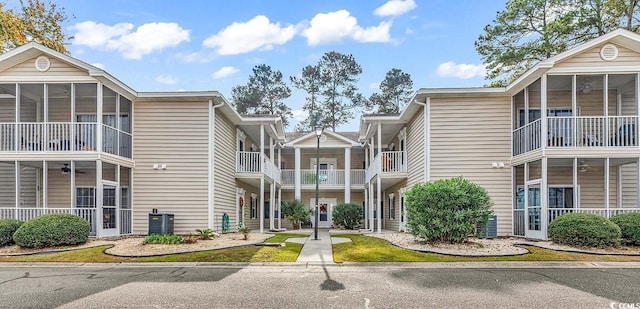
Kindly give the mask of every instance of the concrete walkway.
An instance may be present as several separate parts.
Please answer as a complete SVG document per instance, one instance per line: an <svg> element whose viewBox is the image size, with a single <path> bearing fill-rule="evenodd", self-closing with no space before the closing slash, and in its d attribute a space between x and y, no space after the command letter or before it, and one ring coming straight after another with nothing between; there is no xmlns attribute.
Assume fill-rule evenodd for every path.
<svg viewBox="0 0 640 309"><path fill-rule="evenodd" d="M303 247L297 259L296 263L301 264L334 264L332 248L332 243L337 243L351 240L347 238L332 238L328 229L319 229L318 236L318 240L315 241L313 231L308 238L301 238L299 239L291 238L286 241L302 243Z"/></svg>

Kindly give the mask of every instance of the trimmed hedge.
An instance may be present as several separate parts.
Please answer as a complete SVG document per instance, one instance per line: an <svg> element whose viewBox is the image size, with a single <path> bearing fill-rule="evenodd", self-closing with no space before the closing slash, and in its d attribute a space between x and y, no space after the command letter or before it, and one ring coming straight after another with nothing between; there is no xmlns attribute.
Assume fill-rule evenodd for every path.
<svg viewBox="0 0 640 309"><path fill-rule="evenodd" d="M12 245L14 244L13 235L23 223L22 221L11 219L2 219L0 222L0 247Z"/></svg>
<svg viewBox="0 0 640 309"><path fill-rule="evenodd" d="M611 221L619 226L621 230L622 241L626 244L640 246L640 213L628 213L615 216L610 218Z"/></svg>
<svg viewBox="0 0 640 309"><path fill-rule="evenodd" d="M14 233L13 238L16 244L22 247L29 248L40 248L52 246L73 245L84 243L88 240L91 228L89 223L81 217L68 214L48 214L36 218L26 222Z"/></svg>
<svg viewBox="0 0 640 309"><path fill-rule="evenodd" d="M559 216L550 223L548 228L549 236L555 243L573 246L594 247L605 247L620 246L621 229L614 223L599 215L584 213L571 213Z"/></svg>
<svg viewBox="0 0 640 309"><path fill-rule="evenodd" d="M333 222L338 225L342 226L346 229L354 229L358 227L363 219L364 213L362 207L362 205L353 203L345 203L336 205L333 209L332 216Z"/></svg>
<svg viewBox="0 0 640 309"><path fill-rule="evenodd" d="M430 242L438 241L443 242L460 243L476 233L476 226L486 224L491 213L492 202L486 190L482 187L462 177L444 179L416 185L406 193L407 227L411 234L420 240Z"/></svg>

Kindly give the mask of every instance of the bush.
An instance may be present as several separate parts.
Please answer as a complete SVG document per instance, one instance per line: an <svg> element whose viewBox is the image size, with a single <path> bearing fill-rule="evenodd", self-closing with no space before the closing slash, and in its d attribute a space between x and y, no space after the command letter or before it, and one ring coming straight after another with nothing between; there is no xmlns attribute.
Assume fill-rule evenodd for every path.
<svg viewBox="0 0 640 309"><path fill-rule="evenodd" d="M41 248L51 246L73 245L85 243L88 239L91 229L89 222L78 216L67 214L48 214L36 218L26 222L14 233L13 238L16 244L21 247L30 248Z"/></svg>
<svg viewBox="0 0 640 309"><path fill-rule="evenodd" d="M180 244L184 242L184 238L178 235L168 235L152 234L150 235L149 235L144 239L143 244Z"/></svg>
<svg viewBox="0 0 640 309"><path fill-rule="evenodd" d="M464 242L467 237L475 234L477 225L486 224L491 213L491 207L492 203L485 189L461 177L443 179L414 186L406 195L407 225L408 231L420 240L429 242L438 241L456 243Z"/></svg>
<svg viewBox="0 0 640 309"><path fill-rule="evenodd" d="M304 221L308 221L311 214L311 210L307 209L302 201L298 200L288 201L282 203L282 212L287 220L290 221L293 226L293 229L300 229L300 224Z"/></svg>
<svg viewBox="0 0 640 309"><path fill-rule="evenodd" d="M2 219L0 222L0 247L7 246L14 244L13 235L15 232L23 223L22 221L10 219Z"/></svg>
<svg viewBox="0 0 640 309"><path fill-rule="evenodd" d="M359 227L360 223L363 218L363 212L362 205L351 203L337 204L333 209L332 215L332 219L334 223L344 227L346 229L353 229Z"/></svg>
<svg viewBox="0 0 640 309"><path fill-rule="evenodd" d="M214 238L215 238L215 233L210 229L197 229L195 230L200 240L208 240Z"/></svg>
<svg viewBox="0 0 640 309"><path fill-rule="evenodd" d="M618 246L620 241L621 231L619 227L614 223L599 215L584 213L570 213L559 216L550 223L548 229L550 239L557 243L573 246L594 247L605 247Z"/></svg>
<svg viewBox="0 0 640 309"><path fill-rule="evenodd" d="M240 233L243 234L243 238L244 240L248 240L248 237L251 231L251 229L247 226L242 224L240 225L239 225L237 230L239 234Z"/></svg>
<svg viewBox="0 0 640 309"><path fill-rule="evenodd" d="M640 246L640 213L628 213L615 216L610 218L611 221L619 226L621 230L621 235L622 241L626 244Z"/></svg>

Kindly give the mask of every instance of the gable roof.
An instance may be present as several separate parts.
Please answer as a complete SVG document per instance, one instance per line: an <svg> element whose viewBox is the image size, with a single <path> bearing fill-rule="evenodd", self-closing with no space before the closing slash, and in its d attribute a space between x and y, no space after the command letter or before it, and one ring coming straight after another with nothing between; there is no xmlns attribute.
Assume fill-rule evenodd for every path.
<svg viewBox="0 0 640 309"><path fill-rule="evenodd" d="M296 132L292 133L287 133L289 136L295 138L284 144L289 147L293 147L298 144L310 138L316 139L315 132ZM344 142L345 143L352 146L360 146L360 144L355 140L342 134L332 131L326 130L322 133ZM344 134L350 136L358 132L344 132Z"/></svg>
<svg viewBox="0 0 640 309"><path fill-rule="evenodd" d="M522 75L506 87L506 92L511 95L520 90L527 85L531 84L540 77L547 71L559 63L586 51L609 42L622 46L634 51L640 52L640 35L636 33L623 29L618 29L579 45L559 54L542 61Z"/></svg>

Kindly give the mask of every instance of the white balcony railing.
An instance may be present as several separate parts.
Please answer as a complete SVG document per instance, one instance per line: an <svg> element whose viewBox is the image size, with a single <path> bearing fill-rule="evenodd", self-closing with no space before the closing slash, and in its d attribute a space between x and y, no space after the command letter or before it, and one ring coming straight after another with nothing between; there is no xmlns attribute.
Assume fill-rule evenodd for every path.
<svg viewBox="0 0 640 309"><path fill-rule="evenodd" d="M96 232L96 208L0 208L0 219L14 219L22 221L27 221L46 214L72 214L81 217L90 223L91 229L91 234L89 235L95 236Z"/></svg>
<svg viewBox="0 0 640 309"><path fill-rule="evenodd" d="M354 185L364 185L365 183L365 170L359 169L361 170L351 170L351 184Z"/></svg>
<svg viewBox="0 0 640 309"><path fill-rule="evenodd" d="M88 122L74 123L69 122L23 123L0 123L0 152L97 152L97 124ZM102 148L104 152L128 158L132 158L131 146L132 134L103 124L102 129L103 143Z"/></svg>
<svg viewBox="0 0 640 309"><path fill-rule="evenodd" d="M382 151L381 153L377 154L367 170L366 169L365 176L366 180L369 180L379 173L383 174L402 173L406 173L407 171L406 157L405 156L404 151Z"/></svg>
<svg viewBox="0 0 640 309"><path fill-rule="evenodd" d="M255 174L263 174L272 179L278 183L281 181L281 171L273 162L273 161L261 152L254 152L238 151L236 157L237 157L236 164L236 173Z"/></svg>
<svg viewBox="0 0 640 309"><path fill-rule="evenodd" d="M345 185L345 170L320 170L320 185ZM301 169L301 185L315 185L316 174L314 169ZM295 185L295 169L286 169L282 170L281 179L283 185ZM365 170L359 169L359 170L350 170L351 180L351 185L364 185Z"/></svg>
<svg viewBox="0 0 640 309"><path fill-rule="evenodd" d="M547 134L542 133L541 123L539 119L513 131L513 156L539 149L543 146L542 137L546 136L545 147L552 148L575 147L591 148L600 147L638 147L638 116L579 116L575 117L568 116L564 117L547 117Z"/></svg>

